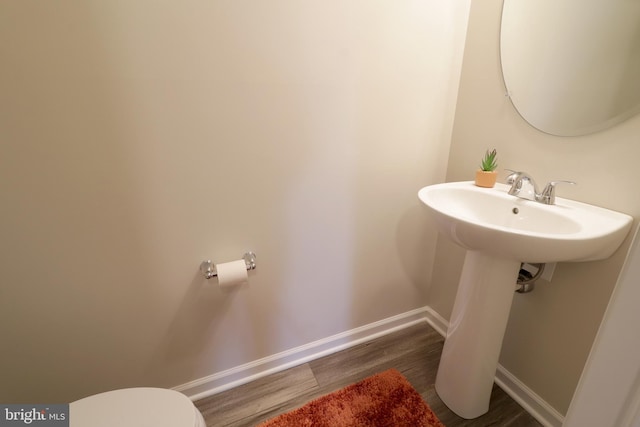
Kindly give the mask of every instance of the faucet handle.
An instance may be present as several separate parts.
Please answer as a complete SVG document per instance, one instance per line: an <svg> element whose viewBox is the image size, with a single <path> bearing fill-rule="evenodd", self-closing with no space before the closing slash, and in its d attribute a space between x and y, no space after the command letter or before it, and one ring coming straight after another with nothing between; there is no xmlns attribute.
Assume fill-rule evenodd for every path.
<svg viewBox="0 0 640 427"><path fill-rule="evenodd" d="M523 173L521 172L510 169L503 169L511 173L506 177L506 178L505 182L510 185L512 185L515 181L519 175Z"/></svg>
<svg viewBox="0 0 640 427"><path fill-rule="evenodd" d="M509 184L513 184L513 183L520 172L516 171L515 171L512 169L504 169L508 172L510 172L506 180L508 185Z"/></svg>
<svg viewBox="0 0 640 427"><path fill-rule="evenodd" d="M557 181L552 181L547 184L542 191L539 196L539 201L545 204L549 204L550 205L555 204L555 189L557 184L564 183L574 185L576 185L576 182L565 180L559 180Z"/></svg>

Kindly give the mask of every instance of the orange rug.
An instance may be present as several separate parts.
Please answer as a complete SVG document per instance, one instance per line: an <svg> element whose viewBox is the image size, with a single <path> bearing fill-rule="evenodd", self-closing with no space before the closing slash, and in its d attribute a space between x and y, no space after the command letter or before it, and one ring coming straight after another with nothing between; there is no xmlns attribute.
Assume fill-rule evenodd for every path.
<svg viewBox="0 0 640 427"><path fill-rule="evenodd" d="M312 401L297 409L281 415L262 423L257 427L357 427L444 427L419 394L402 374L393 368Z"/></svg>

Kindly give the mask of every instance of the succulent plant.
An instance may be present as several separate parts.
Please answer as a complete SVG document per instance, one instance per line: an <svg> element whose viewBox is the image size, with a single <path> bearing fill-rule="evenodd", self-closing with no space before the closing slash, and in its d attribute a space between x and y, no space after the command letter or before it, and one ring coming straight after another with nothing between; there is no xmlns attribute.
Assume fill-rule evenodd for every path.
<svg viewBox="0 0 640 427"><path fill-rule="evenodd" d="M496 161L497 152L496 149L490 150L492 151L487 150L482 160L481 165L481 170L484 171L494 171L497 167L498 165Z"/></svg>

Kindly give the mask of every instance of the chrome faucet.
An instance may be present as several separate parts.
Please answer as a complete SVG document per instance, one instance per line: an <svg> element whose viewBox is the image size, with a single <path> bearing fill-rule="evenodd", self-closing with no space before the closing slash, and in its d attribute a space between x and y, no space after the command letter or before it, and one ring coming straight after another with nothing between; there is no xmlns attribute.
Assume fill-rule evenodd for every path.
<svg viewBox="0 0 640 427"><path fill-rule="evenodd" d="M537 186L533 178L527 172L510 171L512 172L507 178L505 182L511 186L507 194L549 205L555 204L555 189L557 184L562 183L575 184L575 182L569 181L552 181L547 184L541 192L538 192Z"/></svg>
<svg viewBox="0 0 640 427"><path fill-rule="evenodd" d="M526 199L537 201L538 192L536 184L532 177L527 172L518 172L514 171L506 178L506 183L512 185L507 194Z"/></svg>

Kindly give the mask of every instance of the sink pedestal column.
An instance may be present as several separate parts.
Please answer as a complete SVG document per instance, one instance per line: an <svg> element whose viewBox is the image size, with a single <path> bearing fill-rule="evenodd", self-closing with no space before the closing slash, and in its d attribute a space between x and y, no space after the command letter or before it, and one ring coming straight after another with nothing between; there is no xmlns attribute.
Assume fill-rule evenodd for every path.
<svg viewBox="0 0 640 427"><path fill-rule="evenodd" d="M467 251L457 293L437 374L435 387L437 393L442 400L453 412L466 419L476 418L488 411L491 392L520 267L521 262L499 258L477 251Z"/></svg>

